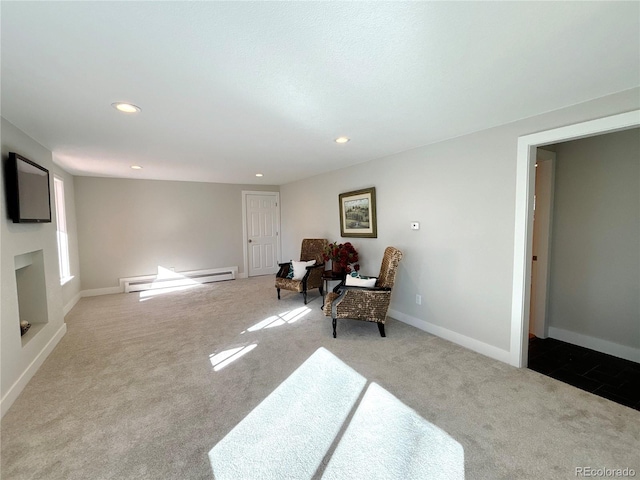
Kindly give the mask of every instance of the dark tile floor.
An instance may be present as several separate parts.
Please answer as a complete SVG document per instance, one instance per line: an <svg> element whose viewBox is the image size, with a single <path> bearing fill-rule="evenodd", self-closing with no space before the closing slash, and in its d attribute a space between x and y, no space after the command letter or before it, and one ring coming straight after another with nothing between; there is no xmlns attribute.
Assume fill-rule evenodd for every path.
<svg viewBox="0 0 640 480"><path fill-rule="evenodd" d="M592 393L640 411L640 364L585 348L550 338L544 339L533 337L529 343L528 367L533 370Z"/></svg>

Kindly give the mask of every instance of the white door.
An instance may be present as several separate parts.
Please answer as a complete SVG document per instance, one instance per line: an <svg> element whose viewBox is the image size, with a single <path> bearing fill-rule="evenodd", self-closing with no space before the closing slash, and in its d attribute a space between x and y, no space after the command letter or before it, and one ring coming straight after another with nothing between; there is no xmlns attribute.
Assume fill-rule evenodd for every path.
<svg viewBox="0 0 640 480"><path fill-rule="evenodd" d="M279 218L278 195L273 193L247 193L245 197L246 213L246 231L248 276L254 276L270 274L275 274L278 270L278 252Z"/></svg>
<svg viewBox="0 0 640 480"><path fill-rule="evenodd" d="M548 334L548 328L546 324L548 281L550 258L550 247L555 164L556 153L537 148L534 206L534 222L533 229L531 291L530 313L529 332L540 338L546 338Z"/></svg>

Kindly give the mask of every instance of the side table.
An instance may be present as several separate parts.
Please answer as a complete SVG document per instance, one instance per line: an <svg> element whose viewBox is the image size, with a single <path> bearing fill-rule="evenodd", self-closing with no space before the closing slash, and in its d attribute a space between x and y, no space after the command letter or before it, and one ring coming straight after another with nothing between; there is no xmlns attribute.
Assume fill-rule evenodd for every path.
<svg viewBox="0 0 640 480"><path fill-rule="evenodd" d="M329 282L333 281L337 281L342 282L345 278L345 273L337 273L331 270L324 270L322 274L323 288L323 302L321 308L322 309L324 308L325 298L328 292Z"/></svg>

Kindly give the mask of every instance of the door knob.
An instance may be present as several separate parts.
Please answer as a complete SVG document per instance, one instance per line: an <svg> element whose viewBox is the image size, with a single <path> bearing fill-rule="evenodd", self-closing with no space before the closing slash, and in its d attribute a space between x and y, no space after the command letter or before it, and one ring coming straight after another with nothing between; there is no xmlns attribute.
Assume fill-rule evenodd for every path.
<svg viewBox="0 0 640 480"><path fill-rule="evenodd" d="M247 241L250 243L252 243L252 240L250 239Z"/></svg>

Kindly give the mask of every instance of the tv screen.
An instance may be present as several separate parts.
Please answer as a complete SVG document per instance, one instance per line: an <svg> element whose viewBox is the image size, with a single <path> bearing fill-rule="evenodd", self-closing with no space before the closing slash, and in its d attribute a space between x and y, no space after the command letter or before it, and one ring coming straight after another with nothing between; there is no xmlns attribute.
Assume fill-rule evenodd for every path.
<svg viewBox="0 0 640 480"><path fill-rule="evenodd" d="M13 171L13 182L10 194L10 200L12 201L11 216L14 223L40 223L51 222L49 171L43 167L11 151L9 155L9 166Z"/></svg>

